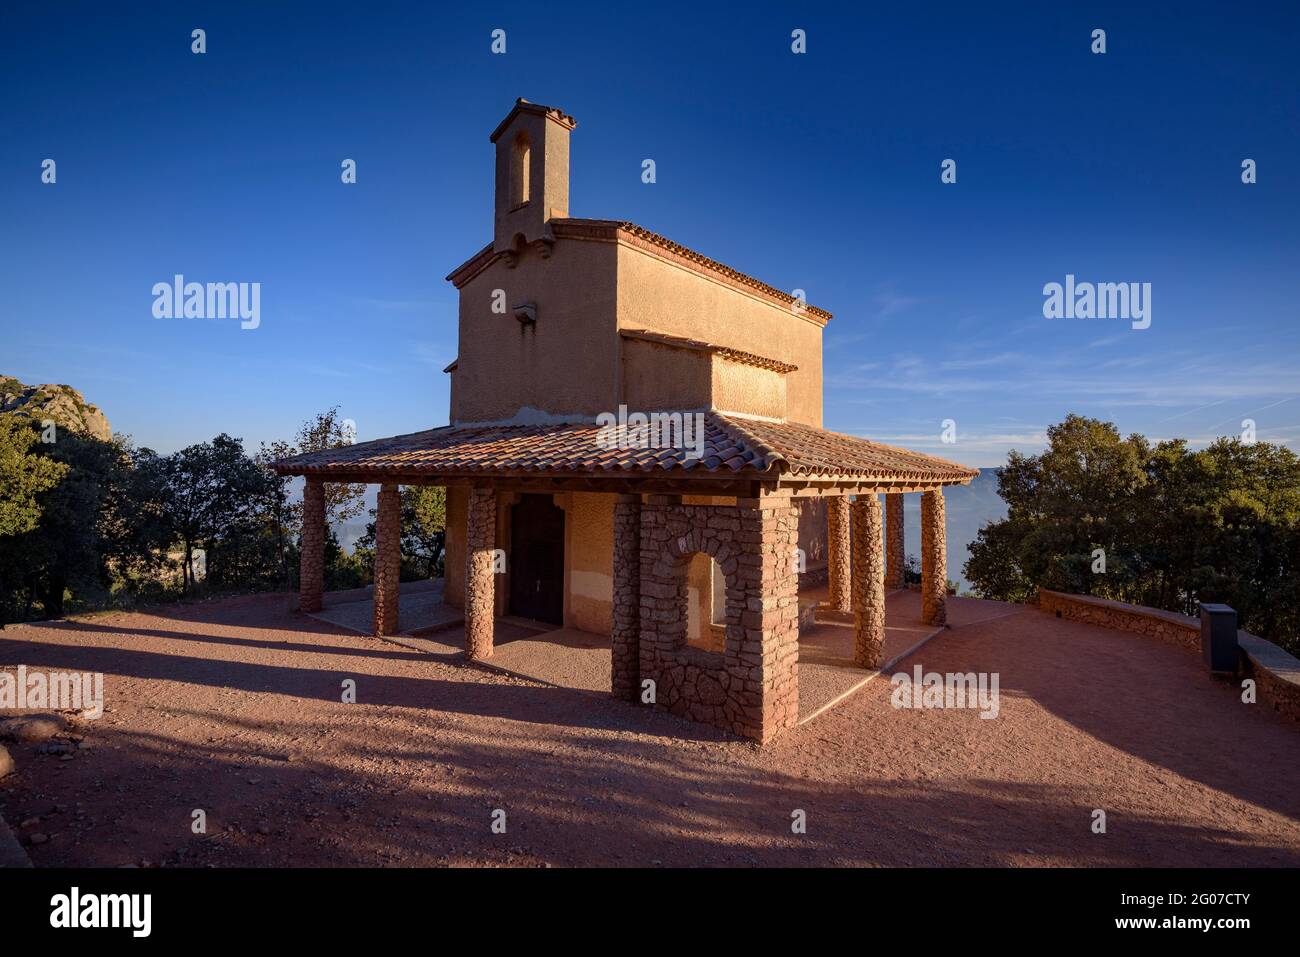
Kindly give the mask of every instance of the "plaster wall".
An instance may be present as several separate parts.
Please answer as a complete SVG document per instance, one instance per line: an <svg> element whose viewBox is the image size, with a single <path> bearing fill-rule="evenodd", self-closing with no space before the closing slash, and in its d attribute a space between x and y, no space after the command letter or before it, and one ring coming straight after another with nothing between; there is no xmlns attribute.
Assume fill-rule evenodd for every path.
<svg viewBox="0 0 1300 957"><path fill-rule="evenodd" d="M620 243L617 247L617 319L620 328L643 329L705 341L794 364L799 368L785 377L786 413L789 420L820 427L822 423L822 329L816 320L798 315L790 308L741 291L718 279L707 277L643 249Z"/></svg>
<svg viewBox="0 0 1300 957"><path fill-rule="evenodd" d="M616 408L619 339L616 332L615 245L570 239L555 244L549 259L533 248L524 249L513 269L500 257L460 289L458 364L453 376L451 416L453 424L512 420L522 409L551 416L593 416ZM514 306L528 302L536 306L536 322L522 324L513 314ZM496 289L505 291L507 314L492 312Z"/></svg>

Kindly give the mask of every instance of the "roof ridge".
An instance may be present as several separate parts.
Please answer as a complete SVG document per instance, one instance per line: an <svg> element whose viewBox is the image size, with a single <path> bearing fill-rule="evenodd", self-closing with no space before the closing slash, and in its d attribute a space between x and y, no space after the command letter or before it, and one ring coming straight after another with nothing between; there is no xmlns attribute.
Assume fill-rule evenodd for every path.
<svg viewBox="0 0 1300 957"><path fill-rule="evenodd" d="M367 440L362 442L356 442L320 449L302 451L282 459L278 459L272 464L277 466L283 464L294 463L327 453L336 453L351 450L365 450L371 446L378 446L382 443L386 446L390 444L432 435L440 431L451 429L453 426L439 426L410 433Z"/></svg>
<svg viewBox="0 0 1300 957"><path fill-rule="evenodd" d="M688 260L787 303L802 303L801 311L829 321L834 316L828 311L805 303L793 295L726 264L705 255L654 231L628 220L595 219L576 217L551 218L550 224L601 227L620 229L650 244L667 250Z"/></svg>
<svg viewBox="0 0 1300 957"><path fill-rule="evenodd" d="M885 443L867 437L829 429L819 428L821 432L844 437L858 441L867 442L878 448L923 458L962 470L978 472L979 470L968 467L954 461L935 455Z"/></svg>
<svg viewBox="0 0 1300 957"><path fill-rule="evenodd" d="M855 477L878 483L915 480L931 487L969 482L979 471L932 456L801 423L748 419L742 414L698 409L658 409L646 412L653 433L656 415L704 416L700 456L692 455L683 420L681 427L682 444L620 440L614 447L601 441L602 423L584 422L447 426L302 454L274 463L277 473L322 476L328 481L393 481L419 476L616 475L628 479L662 472L705 473L721 479L750 477L768 481L790 477L828 478L842 484Z"/></svg>
<svg viewBox="0 0 1300 957"><path fill-rule="evenodd" d="M628 220L616 220L575 217L556 217L547 221L549 225L563 230L566 226L576 230L586 229L622 231L641 241L665 250L710 271L786 304L802 303L800 299L763 281ZM445 278L459 288L489 264L505 253L494 250L494 243L489 242L448 274ZM833 313L803 302L801 312L820 320L822 325L833 318Z"/></svg>
<svg viewBox="0 0 1300 957"><path fill-rule="evenodd" d="M738 437L749 447L761 455L764 461L764 468L769 469L779 463L789 468L789 463L784 455L744 427L725 414L713 411L710 415L721 423L724 428L734 438Z"/></svg>
<svg viewBox="0 0 1300 957"><path fill-rule="evenodd" d="M621 337L657 343L668 347L707 352L738 363L783 374L796 371L798 366L767 356L704 340L641 328L625 328L618 329Z"/></svg>

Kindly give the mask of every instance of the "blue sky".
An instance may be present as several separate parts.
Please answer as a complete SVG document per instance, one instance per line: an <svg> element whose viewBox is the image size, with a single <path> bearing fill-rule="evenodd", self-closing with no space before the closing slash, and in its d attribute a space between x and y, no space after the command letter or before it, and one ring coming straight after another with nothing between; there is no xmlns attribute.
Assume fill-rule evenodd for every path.
<svg viewBox="0 0 1300 957"><path fill-rule="evenodd" d="M1260 439L1300 444L1300 73L1294 52L1300 16L1291 4L917 4L895 5L513 4L375 4L6 4L0 18L0 373L77 386L137 443L165 451L227 431L248 443L290 435L308 415L337 403L366 439L446 423L447 381L440 369L455 356L456 291L442 277L491 238L493 153L487 136L519 95L573 113L571 215L632 220L834 312L825 336L826 427L939 453L975 466L1000 465L1008 448L1040 449L1045 427L1073 411L1114 420L1122 430L1203 442L1255 418ZM151 288L178 272L196 280L261 282L262 325L153 319ZM1070 273L1085 281L1152 283L1152 327L1137 331L1121 320L1044 320L1042 287ZM357 159L358 185L339 183L342 159ZM42 159L57 160L58 184L40 184ZM807 30L808 54L790 53L792 29ZM1242 159L1257 160L1259 183L1241 184ZM940 184L940 162L957 160L958 183ZM507 54L489 52L492 29L507 30ZM194 27L207 30L208 53L189 52ZM1090 32L1107 30L1107 54L1090 53ZM958 443L940 444L941 421L956 420ZM641 183L642 159L657 161L657 183Z"/></svg>

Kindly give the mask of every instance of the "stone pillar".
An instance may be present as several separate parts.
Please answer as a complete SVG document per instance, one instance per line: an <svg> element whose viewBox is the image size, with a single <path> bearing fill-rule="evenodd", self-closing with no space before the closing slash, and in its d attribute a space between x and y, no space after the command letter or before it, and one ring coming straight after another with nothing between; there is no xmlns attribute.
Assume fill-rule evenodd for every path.
<svg viewBox="0 0 1300 957"><path fill-rule="evenodd" d="M850 502L846 496L836 496L827 499L828 545L827 551L829 594L828 605L835 610L847 613L851 608Z"/></svg>
<svg viewBox="0 0 1300 957"><path fill-rule="evenodd" d="M798 541L798 511L787 494L740 500L736 506L685 506L666 496L649 495L641 511L639 681L654 681L656 706L686 718L723 728L764 743L798 722L798 577L795 552ZM687 646L687 569L692 554L701 552L714 557L727 581L725 647L721 654Z"/></svg>
<svg viewBox="0 0 1300 957"><path fill-rule="evenodd" d="M472 659L487 659L493 654L494 632L494 560L496 513L496 496L493 489L476 487L470 490L468 506L465 577L465 600L464 611L467 654Z"/></svg>
<svg viewBox="0 0 1300 957"><path fill-rule="evenodd" d="M616 497L614 509L613 548L613 601L611 639L612 651L612 694L619 699L634 701L639 699L640 609L640 561L641 497L634 494L621 494Z"/></svg>
<svg viewBox="0 0 1300 957"><path fill-rule="evenodd" d="M923 493L921 504L921 564L922 618L924 623L939 626L946 624L946 525L945 504L941 488Z"/></svg>
<svg viewBox="0 0 1300 957"><path fill-rule="evenodd" d="M399 617L400 559L400 493L396 484L382 484L377 497L373 600L373 635L378 636L397 634Z"/></svg>
<svg viewBox="0 0 1300 957"><path fill-rule="evenodd" d="M738 545L742 548L737 560L736 577L744 602L739 622L738 642L727 641L728 668L734 679L744 675L743 687L757 689L756 700L737 715L733 730L764 743L773 739L780 731L798 724L798 577L793 556L798 543L798 510L787 497L773 496L760 499L757 508L739 507ZM728 638L732 633L730 602L728 610Z"/></svg>
<svg viewBox="0 0 1300 957"><path fill-rule="evenodd" d="M905 561L904 544L904 503L902 493L889 493L885 495L886 553L886 562L885 585L888 590L902 589L905 585L904 568Z"/></svg>
<svg viewBox="0 0 1300 957"><path fill-rule="evenodd" d="M853 570L855 637L854 663L858 667L875 669L881 666L885 621L885 567L882 538L882 513L879 497L874 494L859 494L852 506Z"/></svg>
<svg viewBox="0 0 1300 957"><path fill-rule="evenodd" d="M303 490L300 566L300 610L304 612L317 612L322 606L324 583L325 500L323 483L319 479L307 478Z"/></svg>

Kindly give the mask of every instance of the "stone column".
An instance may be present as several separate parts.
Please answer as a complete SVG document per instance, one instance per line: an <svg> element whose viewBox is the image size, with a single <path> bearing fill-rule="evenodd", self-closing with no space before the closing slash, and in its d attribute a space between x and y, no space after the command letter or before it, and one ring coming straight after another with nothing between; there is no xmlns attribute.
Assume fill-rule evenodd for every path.
<svg viewBox="0 0 1300 957"><path fill-rule="evenodd" d="M324 583L325 500L323 484L319 479L307 478L303 490L300 566L300 610L304 612L317 612L322 606Z"/></svg>
<svg viewBox="0 0 1300 957"><path fill-rule="evenodd" d="M394 484L382 484L377 497L373 600L373 635L378 636L397 634L399 615L400 563L400 498L398 486Z"/></svg>
<svg viewBox="0 0 1300 957"><path fill-rule="evenodd" d="M613 600L611 637L612 653L612 694L619 699L634 701L639 699L640 609L640 559L641 495L621 494L616 497L614 509L613 550Z"/></svg>
<svg viewBox="0 0 1300 957"><path fill-rule="evenodd" d="M494 558L496 515L496 496L493 489L476 487L470 490L468 503L464 611L467 654L472 659L487 659L493 654L494 632Z"/></svg>
<svg viewBox="0 0 1300 957"><path fill-rule="evenodd" d="M902 589L905 585L904 570L904 503L902 493L889 493L885 495L886 551L886 566L885 583L888 590Z"/></svg>
<svg viewBox="0 0 1300 957"><path fill-rule="evenodd" d="M848 612L851 608L850 501L843 495L827 499L828 537L827 559L828 563L829 607L837 611Z"/></svg>
<svg viewBox="0 0 1300 957"><path fill-rule="evenodd" d="M885 619L884 559L882 537L882 513L879 497L874 494L859 494L852 506L854 616L855 626L854 665L864 668L879 668L882 662Z"/></svg>
<svg viewBox="0 0 1300 957"><path fill-rule="evenodd" d="M740 616L741 640L734 660L729 646L728 669L733 671L733 680L744 674L743 687L759 689L752 704L744 708L733 730L764 743L798 722L798 579L793 558L798 542L798 510L787 495L759 498L757 508L740 507L737 543L742 550L737 561L736 576L745 604ZM731 631L730 607L727 622Z"/></svg>
<svg viewBox="0 0 1300 957"><path fill-rule="evenodd" d="M946 624L946 527L945 504L941 488L923 493L921 504L921 523L922 559L921 564L922 618L924 623L939 626Z"/></svg>

